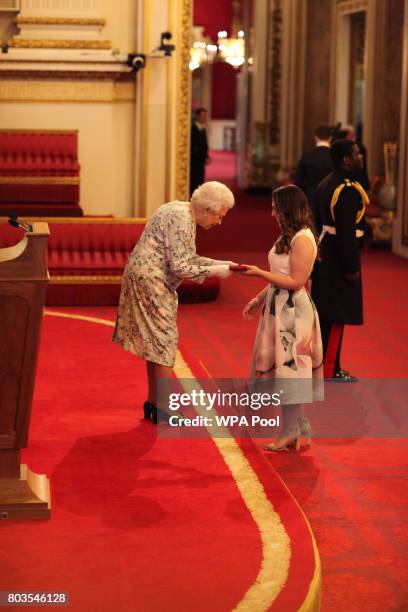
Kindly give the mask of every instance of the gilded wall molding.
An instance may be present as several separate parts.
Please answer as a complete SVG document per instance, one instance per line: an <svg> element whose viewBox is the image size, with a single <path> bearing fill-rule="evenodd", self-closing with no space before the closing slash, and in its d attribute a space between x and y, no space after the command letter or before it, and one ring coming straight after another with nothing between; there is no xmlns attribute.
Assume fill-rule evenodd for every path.
<svg viewBox="0 0 408 612"><path fill-rule="evenodd" d="M38 129L29 129L30 133L34 133L61 134L78 134L78 130L70 130ZM4 129L0 129L0 133L17 133L26 134L28 129L10 129L6 128ZM42 221L45 219L41 218L36 219L32 218L33 221L37 220ZM0 224L3 219L0 215Z"/></svg>
<svg viewBox="0 0 408 612"><path fill-rule="evenodd" d="M269 144L279 148L281 140L281 132L280 128L281 122L281 97L282 65L283 21L283 12L281 0L276 0L271 7L268 40L268 70L270 77L268 80L268 106L267 115L269 119Z"/></svg>
<svg viewBox="0 0 408 612"><path fill-rule="evenodd" d="M40 101L45 102L83 102L96 103L119 102L132 102L135 98L135 82L90 81L80 80L76 81L62 80L25 80L1 79L0 84L0 99L2 103L13 102L21 102L28 103Z"/></svg>
<svg viewBox="0 0 408 612"><path fill-rule="evenodd" d="M30 185L80 185L80 178L73 176L65 177L67 176L43 176L39 177L31 176L0 176L0 184L11 185L11 184Z"/></svg>
<svg viewBox="0 0 408 612"><path fill-rule="evenodd" d="M120 285L122 280L122 275L56 275L50 274L49 284L116 284Z"/></svg>
<svg viewBox="0 0 408 612"><path fill-rule="evenodd" d="M177 76L177 103L175 112L177 113L177 137L176 160L176 198L183 201L189 200L190 141L190 117L191 95L191 76L189 68L192 24L192 0L181 0L178 15L179 23L177 29L179 34L177 50L178 63Z"/></svg>
<svg viewBox="0 0 408 612"><path fill-rule="evenodd" d="M97 26L104 27L106 24L106 20L101 18L81 18L59 17L33 17L17 16L13 21L18 25L68 25L91 26Z"/></svg>
<svg viewBox="0 0 408 612"><path fill-rule="evenodd" d="M344 15L351 14L355 12L365 11L367 10L368 0L337 0L337 5L336 10L338 15Z"/></svg>
<svg viewBox="0 0 408 612"><path fill-rule="evenodd" d="M19 48L44 48L81 49L111 49L111 42L108 40L85 40L63 39L44 39L12 38L9 44L10 47Z"/></svg>

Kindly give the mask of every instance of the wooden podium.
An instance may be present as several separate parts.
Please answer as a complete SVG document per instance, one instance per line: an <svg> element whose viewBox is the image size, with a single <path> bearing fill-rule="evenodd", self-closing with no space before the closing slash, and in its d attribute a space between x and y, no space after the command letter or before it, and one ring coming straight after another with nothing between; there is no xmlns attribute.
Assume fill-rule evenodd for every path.
<svg viewBox="0 0 408 612"><path fill-rule="evenodd" d="M32 223L31 229L18 244L11 247L0 249L0 519L45 519L50 517L50 505L49 482L45 476L32 473L26 465L20 465L20 449L27 446L41 326L48 280L47 259L47 247L49 232L47 223Z"/></svg>

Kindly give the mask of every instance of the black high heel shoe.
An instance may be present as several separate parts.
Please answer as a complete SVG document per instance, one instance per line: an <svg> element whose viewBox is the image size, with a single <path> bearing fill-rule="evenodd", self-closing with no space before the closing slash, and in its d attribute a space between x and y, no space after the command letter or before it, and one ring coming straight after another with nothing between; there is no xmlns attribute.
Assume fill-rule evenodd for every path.
<svg viewBox="0 0 408 612"><path fill-rule="evenodd" d="M143 406L144 418L146 419L150 419L153 417L155 410L157 415L157 410L157 409L153 404L146 400ZM157 416L156 415L156 420L157 418Z"/></svg>
<svg viewBox="0 0 408 612"><path fill-rule="evenodd" d="M158 425L158 417L160 416L161 421L167 421L171 415L169 415L163 411L158 409L155 405L148 401L146 401L143 406L144 416L145 419L151 419L154 425Z"/></svg>
<svg viewBox="0 0 408 612"><path fill-rule="evenodd" d="M159 409L153 404L148 401L146 401L143 406L144 416L145 419L152 419L153 424L157 425L159 416L162 422L168 422L170 417L174 417L178 419L182 419L185 417L181 414L175 415L171 414Z"/></svg>

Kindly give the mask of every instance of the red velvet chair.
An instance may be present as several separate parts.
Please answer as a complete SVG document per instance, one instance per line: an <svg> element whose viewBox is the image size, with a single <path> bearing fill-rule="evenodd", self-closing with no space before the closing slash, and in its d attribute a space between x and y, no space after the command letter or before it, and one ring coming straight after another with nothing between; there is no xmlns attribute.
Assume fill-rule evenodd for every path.
<svg viewBox="0 0 408 612"><path fill-rule="evenodd" d="M82 216L82 210L79 205L80 167L77 157L77 131L0 130L0 214L28 215L33 216Z"/></svg>

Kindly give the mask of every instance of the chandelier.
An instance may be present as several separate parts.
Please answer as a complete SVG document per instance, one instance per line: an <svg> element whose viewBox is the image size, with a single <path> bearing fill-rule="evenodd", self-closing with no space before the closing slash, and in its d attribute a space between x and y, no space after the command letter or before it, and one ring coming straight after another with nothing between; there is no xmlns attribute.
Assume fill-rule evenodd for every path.
<svg viewBox="0 0 408 612"><path fill-rule="evenodd" d="M217 54L218 48L209 37L204 36L203 32L204 28L203 26L193 26L193 42L190 51L190 58L189 67L192 72L205 63L212 64Z"/></svg>
<svg viewBox="0 0 408 612"><path fill-rule="evenodd" d="M227 37L227 31L222 31L218 32L218 47L220 55L224 60L235 68L239 68L245 61L245 49L244 32L243 30L239 30L236 37L230 38Z"/></svg>

